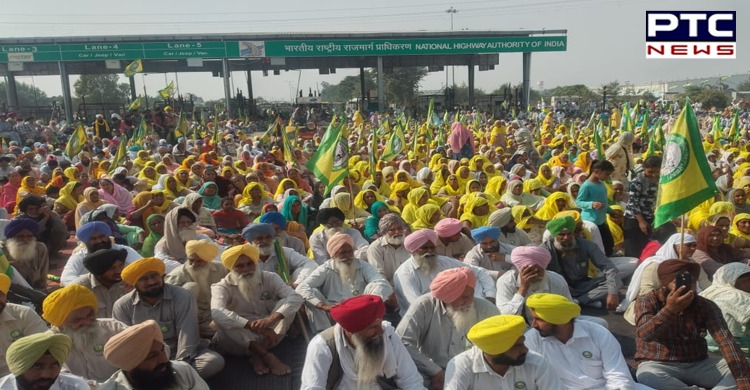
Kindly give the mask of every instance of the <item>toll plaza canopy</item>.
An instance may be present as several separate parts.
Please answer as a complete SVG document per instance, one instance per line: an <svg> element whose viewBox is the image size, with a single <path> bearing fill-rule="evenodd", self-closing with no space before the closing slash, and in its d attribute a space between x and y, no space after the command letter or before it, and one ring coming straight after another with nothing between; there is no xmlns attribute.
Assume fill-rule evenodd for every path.
<svg viewBox="0 0 750 390"><path fill-rule="evenodd" d="M67 115L71 118L69 74L84 74L120 73L130 61L141 59L145 73L188 72L211 72L224 77L225 98L229 100L230 92L227 74L234 71L270 71L308 69L318 69L325 73L336 68L377 68L379 80L384 68L426 66L433 70L446 66L467 66L469 71L469 88L473 92L474 67L478 66L480 71L492 69L499 64L499 53L523 53L523 101L528 102L531 52L565 51L567 47L567 30L521 31L474 31L379 33L222 34L32 38L16 38L0 39L0 72L9 82L8 95L10 106L17 105L14 76L45 75L61 75ZM248 76L248 88L252 97L252 79ZM131 93L135 94L134 82L131 76ZM382 97L382 85L379 81L378 96Z"/></svg>

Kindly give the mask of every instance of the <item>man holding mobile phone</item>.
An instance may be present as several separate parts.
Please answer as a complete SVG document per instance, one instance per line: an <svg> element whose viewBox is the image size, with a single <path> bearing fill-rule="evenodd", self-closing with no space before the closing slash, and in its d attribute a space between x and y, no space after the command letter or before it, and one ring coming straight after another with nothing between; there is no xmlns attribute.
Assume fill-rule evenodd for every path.
<svg viewBox="0 0 750 390"><path fill-rule="evenodd" d="M712 302L696 294L696 282L700 273L700 265L694 262L678 260L668 260L660 263L657 272L662 287L638 298L635 309L637 326L635 359L639 365L636 375L638 382L657 389L691 388L691 387L723 389L750 389L750 365L733 338L719 308ZM706 332L712 335L723 357L709 356L705 337Z"/></svg>

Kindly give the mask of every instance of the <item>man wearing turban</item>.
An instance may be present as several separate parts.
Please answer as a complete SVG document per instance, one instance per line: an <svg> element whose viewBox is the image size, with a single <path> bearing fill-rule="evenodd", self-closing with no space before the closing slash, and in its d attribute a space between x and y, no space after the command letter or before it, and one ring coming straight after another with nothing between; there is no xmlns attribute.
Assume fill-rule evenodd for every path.
<svg viewBox="0 0 750 390"><path fill-rule="evenodd" d="M270 372L274 375L288 375L292 370L271 351L285 336L303 302L302 297L297 293L275 273L260 270L257 266L259 255L258 249L250 244L229 247L221 256L222 263L228 271L227 276L212 286L211 312L218 329L214 339L222 351L237 356L250 356L253 369L257 375L264 375Z"/></svg>
<svg viewBox="0 0 750 390"><path fill-rule="evenodd" d="M185 246L187 256L187 262L178 266L166 275L164 281L169 284L181 287L190 292L197 302L198 316L201 338L211 339L215 332L215 327L212 323L210 301L211 303L211 285L217 283L228 273L221 263L211 261L219 255L219 247L214 243L206 239L188 241Z"/></svg>
<svg viewBox="0 0 750 390"><path fill-rule="evenodd" d="M115 302L126 293L126 289L121 277L121 273L128 255L128 251L124 249L115 249L101 249L86 255L83 260L84 265L89 272L73 280L69 285L80 285L89 289L95 294L99 304L96 315L99 318L111 318Z"/></svg>
<svg viewBox="0 0 750 390"><path fill-rule="evenodd" d="M354 242L354 254L358 259L367 260L367 251L369 244L359 231L353 228L344 226L345 215L339 208L322 208L318 211L317 222L323 226L322 230L313 233L310 237L310 244L314 257L315 262L321 265L333 256L326 249L328 240L336 233L343 233L349 235Z"/></svg>
<svg viewBox="0 0 750 390"><path fill-rule="evenodd" d="M7 389L48 389L52 388L63 389L86 389L90 386L80 377L70 374L60 372L71 349L72 341L67 335L47 333L39 333L22 337L16 341L7 349L5 359L11 372L0 379L0 388Z"/></svg>
<svg viewBox="0 0 750 390"><path fill-rule="evenodd" d="M448 363L445 376L446 389L513 389L536 390L559 390L563 388L549 361L526 347L524 335L526 324L523 317L515 315L497 315L480 321L469 330L467 337L474 347L458 355Z"/></svg>
<svg viewBox="0 0 750 390"><path fill-rule="evenodd" d="M157 243L154 250L154 256L161 259L165 263L167 272L170 272L178 266L187 262L187 257L185 246L188 241L193 240L207 240L212 241L210 237L197 232L197 216L189 207L178 207L169 211L165 216L164 229L164 235Z"/></svg>
<svg viewBox="0 0 750 390"><path fill-rule="evenodd" d="M37 313L32 309L23 305L15 304L7 302L7 294L11 285L11 280L6 274L0 274L0 333L8 337L0 337L0 351L6 351L10 345L21 337L44 332L48 330L47 325ZM0 359L0 376L4 376L9 374L9 370L4 355Z"/></svg>
<svg viewBox="0 0 750 390"><path fill-rule="evenodd" d="M128 252L123 265L127 265L143 257L132 248L124 245L113 244L110 238L112 234L111 230L106 223L99 221L93 221L82 225L77 231L76 236L79 241L84 244L84 248L73 252L66 263L60 277L62 286L70 284L77 278L85 274L87 270L84 264L84 258L89 254L101 249L122 249Z"/></svg>
<svg viewBox="0 0 750 390"><path fill-rule="evenodd" d="M187 362L176 360L170 360L165 351L165 345L163 341L163 334L158 323L152 320L147 320L141 323L131 326L113 337L104 345L103 352L104 357L110 364L119 369L110 379L100 385L98 389L107 390L151 388L162 389L189 390L209 390L208 385Z"/></svg>
<svg viewBox="0 0 750 390"><path fill-rule="evenodd" d="M336 324L314 337L308 346L301 378L301 389L315 389L330 388L327 384L332 383L336 389L379 389L386 388L410 390L424 390L423 381L414 363L401 339L388 322L384 322L385 306L381 298L375 295L360 295L343 301L332 308L329 313Z"/></svg>
<svg viewBox="0 0 750 390"><path fill-rule="evenodd" d="M465 255L464 262L487 270L488 274L496 281L501 275L510 269L512 265L509 261L505 261L506 257L510 255L514 247L500 242L501 229L493 226L483 226L472 230L472 237L477 244Z"/></svg>
<svg viewBox="0 0 750 390"><path fill-rule="evenodd" d="M73 346L66 360L66 364L70 372L94 383L101 383L108 379L118 370L105 360L102 355L104 345L111 337L125 329L126 325L119 321L111 318L97 318L97 299L93 292L85 287L78 285L70 285L55 291L46 297L43 304L43 318L52 325L52 332L67 335L73 342Z"/></svg>
<svg viewBox="0 0 750 390"><path fill-rule="evenodd" d="M532 329L525 333L525 344L530 350L538 353L553 363L552 367L565 387L569 389L636 389L635 385L622 352L621 346L612 334L606 328L589 321L577 319L581 311L580 306L562 295L543 293L537 293L528 297L526 305L532 312Z"/></svg>
<svg viewBox="0 0 750 390"><path fill-rule="evenodd" d="M380 220L378 226L379 237L370 244L367 253L367 261L373 266L392 284L393 280L393 276L397 268L409 258L410 254L404 247L404 243L407 224L400 215L394 213L390 213L383 216Z"/></svg>
<svg viewBox="0 0 750 390"><path fill-rule="evenodd" d="M522 229L516 227L516 222L512 214L512 208L507 207L494 211L489 217L489 223L490 225L501 229L500 242L513 246L519 246L534 245L528 234Z"/></svg>
<svg viewBox="0 0 750 390"><path fill-rule="evenodd" d="M431 388L441 388L444 384L445 369L449 360L466 349L467 342L466 335L469 329L480 320L500 314L496 306L487 300L473 296L477 278L469 267L460 267L445 270L439 273L430 285L430 293L423 295L411 304L396 330L416 364L419 371Z"/></svg>
<svg viewBox="0 0 750 390"><path fill-rule="evenodd" d="M33 288L43 292L47 292L47 277L49 270L49 255L45 244L37 241L35 237L39 234L39 225L36 221L26 218L14 218L4 228L4 233L6 240L0 244L0 251L5 254L10 265L12 265L29 284Z"/></svg>
<svg viewBox="0 0 750 390"><path fill-rule="evenodd" d="M541 245L550 252L551 259L547 269L558 273L565 278L573 298L585 305L596 307L602 307L602 302L606 301L606 308L610 310L617 309L619 302L618 291L622 284L621 279L617 269L601 250L592 242L575 236L576 223L569 215L561 218L556 218L547 223L546 229L550 232L551 237ZM602 276L589 277L589 264L593 264Z"/></svg>
<svg viewBox="0 0 750 390"><path fill-rule="evenodd" d="M389 304L395 307L396 303L393 289L386 279L371 265L367 262L355 257L354 239L346 233L337 233L328 239L326 251L331 254L331 258L317 268L297 286L296 291L305 299L308 317L315 334L333 325L328 314L332 306L354 296L368 294L380 296L384 301L390 300Z"/></svg>
<svg viewBox="0 0 750 390"><path fill-rule="evenodd" d="M268 212L261 215L259 222L264 224L268 224L274 229L274 236L281 246L293 249L296 252L301 255L306 256L307 251L306 248L307 237L303 227L302 231L297 232L303 234L306 242L304 242L299 238L289 234L286 230L287 228L287 221L284 216L284 215L278 212Z"/></svg>
<svg viewBox="0 0 750 390"><path fill-rule="evenodd" d="M153 257L141 259L126 266L122 271L121 275L124 282L134 287L133 291L123 296L115 302L113 313L114 318L130 326L151 319L158 322L164 335L164 342L170 347L171 359L184 361L192 365L204 379L210 377L223 370L224 360L222 356L200 345L200 334L196 302L190 293L183 288L163 283L165 266L161 259Z"/></svg>
<svg viewBox="0 0 750 390"><path fill-rule="evenodd" d="M438 237L434 231L429 229L422 229L412 233L406 237L404 244L406 250L411 253L411 257L398 268L394 275L394 288L397 297L401 316L405 315L409 305L422 295L428 292L430 284L440 272L450 268L469 267L474 273L478 282L474 293L476 297L494 300L496 293L495 282L485 269L461 262L453 258L436 255L435 250Z"/></svg>
<svg viewBox="0 0 750 390"><path fill-rule="evenodd" d="M657 273L662 287L639 297L636 302L636 348L635 359L639 364L636 374L638 382L657 389L683 387L750 389L750 365L735 341L724 320L720 309L712 302L696 294L697 281L701 270L699 263L681 260L666 260L658 265ZM718 346L722 356L708 356L705 334L710 334ZM690 285L677 285L678 279ZM666 355L662 351L670 351Z"/></svg>
<svg viewBox="0 0 750 390"><path fill-rule="evenodd" d="M258 265L261 270L275 273L279 273L280 261L285 265L287 274L290 278L290 286L294 288L308 275L317 268L317 264L306 256L299 253L294 249L282 245L278 240L278 236L271 224L261 223L253 223L243 229L242 234L249 244L257 248L259 253L259 258ZM284 259L278 259L277 245L280 245L281 253Z"/></svg>
<svg viewBox="0 0 750 390"><path fill-rule="evenodd" d="M453 218L445 218L436 224L434 230L438 237L435 247L435 252L437 255L444 256L460 260L463 260L467 252L470 251L474 244L467 234L469 234L467 228L467 233L462 232L465 228L460 220Z"/></svg>

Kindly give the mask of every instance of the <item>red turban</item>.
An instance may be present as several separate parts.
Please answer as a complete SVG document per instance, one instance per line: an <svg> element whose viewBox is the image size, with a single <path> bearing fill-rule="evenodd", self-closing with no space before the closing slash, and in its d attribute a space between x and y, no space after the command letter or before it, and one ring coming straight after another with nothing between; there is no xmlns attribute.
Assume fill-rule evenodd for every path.
<svg viewBox="0 0 750 390"><path fill-rule="evenodd" d="M385 312L385 306L382 300L379 296L371 295L362 295L350 298L336 305L330 310L330 314L333 320L349 333L357 333L365 329L378 319L382 319Z"/></svg>
<svg viewBox="0 0 750 390"><path fill-rule="evenodd" d="M412 253L420 248L429 241L436 245L438 237L434 230L426 229L421 229L417 231L412 233L406 237L404 242L404 246L406 250Z"/></svg>
<svg viewBox="0 0 750 390"><path fill-rule="evenodd" d="M459 267L445 270L439 273L431 283L430 288L432 295L439 300L447 303L451 303L457 300L463 293L467 286L474 288L476 283L476 277L474 271L468 267Z"/></svg>

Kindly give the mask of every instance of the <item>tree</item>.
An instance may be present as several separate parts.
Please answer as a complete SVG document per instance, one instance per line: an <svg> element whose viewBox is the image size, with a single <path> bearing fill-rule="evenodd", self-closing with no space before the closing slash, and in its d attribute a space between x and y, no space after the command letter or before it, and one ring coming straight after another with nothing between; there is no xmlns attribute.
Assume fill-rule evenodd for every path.
<svg viewBox="0 0 750 390"><path fill-rule="evenodd" d="M616 99L619 95L621 91L622 87L618 80L616 80L609 83L603 85L597 92L601 95L606 91L607 96L608 100L612 100Z"/></svg>
<svg viewBox="0 0 750 390"><path fill-rule="evenodd" d="M705 110L706 109L715 108L720 110L726 108L731 102L731 97L723 91L714 87L704 87L692 85L686 87L684 92L679 97L681 100L688 96L692 102L701 102Z"/></svg>
<svg viewBox="0 0 750 390"><path fill-rule="evenodd" d="M746 91L750 91L750 78L749 78L746 80L737 85L736 90L745 92Z"/></svg>
<svg viewBox="0 0 750 390"><path fill-rule="evenodd" d="M386 101L389 103L395 103L397 106L404 107L415 104L419 85L421 81L427 74L427 67L402 67L400 68L395 68L389 73L384 73L383 82L386 92Z"/></svg>
<svg viewBox="0 0 750 390"><path fill-rule="evenodd" d="M342 103L361 96L360 85L360 76L347 76L337 84L332 84L325 82L321 83L322 88L320 94L323 101ZM376 91L377 88L374 76L369 72L365 72L365 92L372 91Z"/></svg>
<svg viewBox="0 0 750 390"><path fill-rule="evenodd" d="M18 103L20 107L44 106L48 106L52 104L53 100L57 100L58 103L62 103L61 98L54 99L50 97L43 91L29 84L20 82L16 82L16 88L18 99ZM0 82L0 106L6 107L10 105L7 99L7 87L5 82Z"/></svg>
<svg viewBox="0 0 750 390"><path fill-rule="evenodd" d="M120 77L116 74L99 74L97 75L81 75L74 85L75 94L77 98L84 99L88 103L113 103L123 105L127 103L129 98L130 92L129 84L125 83L118 83Z"/></svg>
<svg viewBox="0 0 750 390"><path fill-rule="evenodd" d="M559 86L546 91L546 94L552 96L565 97L578 96L582 101L599 100L599 95L594 92L584 85L582 84L575 85Z"/></svg>

